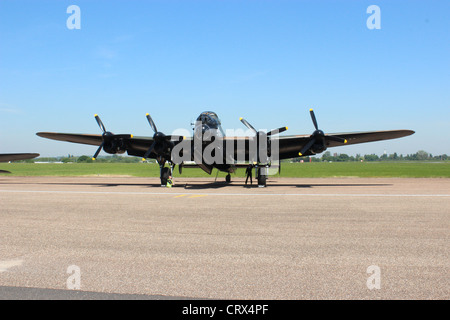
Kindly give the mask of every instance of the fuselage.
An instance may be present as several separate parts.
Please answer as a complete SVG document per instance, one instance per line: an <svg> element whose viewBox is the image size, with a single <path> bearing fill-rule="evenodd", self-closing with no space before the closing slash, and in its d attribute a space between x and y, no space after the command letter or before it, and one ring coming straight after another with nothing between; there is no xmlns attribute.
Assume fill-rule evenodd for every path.
<svg viewBox="0 0 450 320"><path fill-rule="evenodd" d="M217 168L218 170L230 173L235 172L237 163L237 158L238 150L241 150L243 161L249 162L248 155L245 150L248 150L249 139L242 138L242 144L237 146L235 144L235 140L231 138L227 140L225 136L225 132L222 128L220 119L216 113L211 111L205 111L198 116L194 126L194 143L192 144L194 159L193 159L199 167L209 174L212 172L212 168ZM201 144L197 142L201 140Z"/></svg>

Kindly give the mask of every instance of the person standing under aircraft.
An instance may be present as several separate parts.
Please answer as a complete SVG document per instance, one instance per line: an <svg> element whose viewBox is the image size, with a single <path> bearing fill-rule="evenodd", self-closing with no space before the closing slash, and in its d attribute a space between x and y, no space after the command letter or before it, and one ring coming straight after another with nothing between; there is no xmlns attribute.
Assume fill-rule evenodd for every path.
<svg viewBox="0 0 450 320"><path fill-rule="evenodd" d="M252 184L252 170L253 166L251 165L249 165L246 169L246 179L245 184L246 186L249 178L250 178L250 184Z"/></svg>

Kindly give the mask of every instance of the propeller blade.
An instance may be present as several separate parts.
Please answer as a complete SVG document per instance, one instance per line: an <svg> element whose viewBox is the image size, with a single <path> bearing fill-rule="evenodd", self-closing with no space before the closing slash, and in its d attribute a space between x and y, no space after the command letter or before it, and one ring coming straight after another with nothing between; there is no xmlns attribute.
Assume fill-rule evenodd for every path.
<svg viewBox="0 0 450 320"><path fill-rule="evenodd" d="M146 116L149 123L151 127L155 133L158 132L157 128L155 124L149 114L148 112L146 115Z"/></svg>
<svg viewBox="0 0 450 320"><path fill-rule="evenodd" d="M266 134L268 135L266 136L272 136L270 135L281 133L289 129L287 128L289 127L283 127L276 129L272 130Z"/></svg>
<svg viewBox="0 0 450 320"><path fill-rule="evenodd" d="M346 144L347 142L347 140L343 138L335 136L326 136L326 139L342 143Z"/></svg>
<svg viewBox="0 0 450 320"><path fill-rule="evenodd" d="M245 126L256 133L257 133L257 130L252 126L244 119L241 116L240 120Z"/></svg>
<svg viewBox="0 0 450 320"><path fill-rule="evenodd" d="M316 139L315 138L311 138L307 144L303 147L299 153L299 156L303 156L303 154L304 154L313 146L316 141Z"/></svg>
<svg viewBox="0 0 450 320"><path fill-rule="evenodd" d="M317 122L313 109L310 109L310 113L315 129L318 130L318 126Z"/></svg>
<svg viewBox="0 0 450 320"><path fill-rule="evenodd" d="M148 158L148 157L153 150L156 144L156 141L154 141L150 147L144 155L143 157L144 159Z"/></svg>
<svg viewBox="0 0 450 320"><path fill-rule="evenodd" d="M103 123L98 115L99 114L95 114L94 116L100 128L103 132L106 132L106 129Z"/></svg>
<svg viewBox="0 0 450 320"><path fill-rule="evenodd" d="M96 159L98 155L102 149L104 144L104 143L103 141L92 158L92 160L96 160Z"/></svg>

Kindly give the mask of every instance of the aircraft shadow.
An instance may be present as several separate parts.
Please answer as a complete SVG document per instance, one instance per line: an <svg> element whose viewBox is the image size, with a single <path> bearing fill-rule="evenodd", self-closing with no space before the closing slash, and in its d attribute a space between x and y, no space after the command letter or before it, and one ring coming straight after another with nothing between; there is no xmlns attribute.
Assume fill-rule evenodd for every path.
<svg viewBox="0 0 450 320"><path fill-rule="evenodd" d="M259 188L256 182L252 184L248 183L246 186L244 182L237 181L229 183L222 181L209 181L211 180L200 181L196 180L195 183L184 182L175 183L172 188L178 189L181 188L193 190L212 189L218 189L226 187L242 187L248 189L255 188ZM306 184L292 183L277 183L269 180L267 183L267 188L287 187L304 188L336 187L381 187L392 186L392 184L380 183L310 183ZM160 183L120 183L98 182L40 182L39 185L52 185L95 186L102 188L106 188L122 186L129 187L161 188L162 188ZM4 182L0 180L0 184L9 184L9 180ZM31 184L27 182L19 183L21 182L14 182L14 184Z"/></svg>
<svg viewBox="0 0 450 320"><path fill-rule="evenodd" d="M288 187L303 188L328 187L381 187L392 186L392 184L374 183L369 183L353 184L349 183L335 184L304 184L292 183L272 184L268 181L266 188ZM216 189L226 187L243 187L247 189L258 188L260 187L255 183L251 184L239 183L234 182L230 183L222 182L211 182L213 183L197 184L191 184L186 183L185 189L190 189L194 190L199 189ZM181 187L178 184L177 187Z"/></svg>
<svg viewBox="0 0 450 320"><path fill-rule="evenodd" d="M322 187L377 187L392 186L392 184L305 184L303 185L295 185L295 187L299 188L303 188ZM288 186L290 185L285 185Z"/></svg>
<svg viewBox="0 0 450 320"><path fill-rule="evenodd" d="M224 182L220 182L216 181L218 182L209 182L202 184L193 184L185 183L184 185L184 189L190 189L194 190L205 189L216 189L223 188L229 186L236 186L235 184Z"/></svg>

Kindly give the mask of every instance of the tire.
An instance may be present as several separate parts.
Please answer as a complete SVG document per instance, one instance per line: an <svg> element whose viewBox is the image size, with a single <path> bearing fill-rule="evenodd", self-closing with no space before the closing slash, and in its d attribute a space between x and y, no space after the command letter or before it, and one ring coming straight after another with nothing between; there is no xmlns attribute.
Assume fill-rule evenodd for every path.
<svg viewBox="0 0 450 320"><path fill-rule="evenodd" d="M258 186L261 187L266 187L267 175L265 175L261 174L261 169L258 169L258 176L257 178L258 182Z"/></svg>
<svg viewBox="0 0 450 320"><path fill-rule="evenodd" d="M167 184L167 179L169 178L170 174L170 169L168 167L164 167L163 169L162 167L161 174L161 184L162 186L166 186Z"/></svg>

